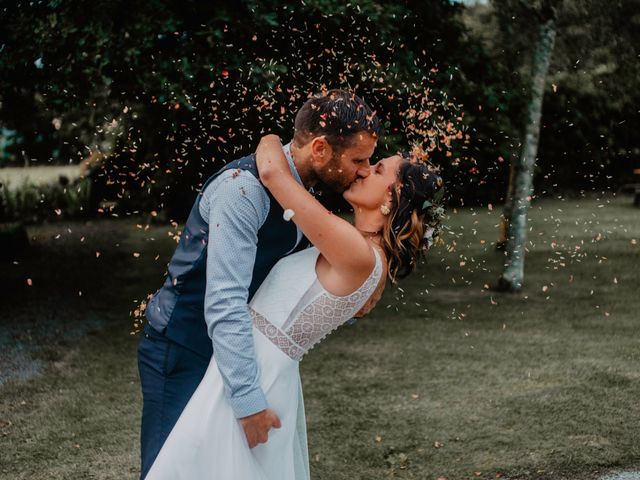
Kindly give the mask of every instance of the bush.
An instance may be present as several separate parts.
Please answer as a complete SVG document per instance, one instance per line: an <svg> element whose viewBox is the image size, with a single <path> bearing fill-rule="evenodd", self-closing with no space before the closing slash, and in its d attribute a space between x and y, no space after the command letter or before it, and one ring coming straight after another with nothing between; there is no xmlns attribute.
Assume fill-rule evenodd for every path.
<svg viewBox="0 0 640 480"><path fill-rule="evenodd" d="M25 182L18 187L12 188L7 184L1 185L0 196L0 222L21 222L27 224L37 223L47 220L83 218L87 215L90 191L90 182L86 179L81 179L66 185L60 183L54 184L36 185Z"/></svg>

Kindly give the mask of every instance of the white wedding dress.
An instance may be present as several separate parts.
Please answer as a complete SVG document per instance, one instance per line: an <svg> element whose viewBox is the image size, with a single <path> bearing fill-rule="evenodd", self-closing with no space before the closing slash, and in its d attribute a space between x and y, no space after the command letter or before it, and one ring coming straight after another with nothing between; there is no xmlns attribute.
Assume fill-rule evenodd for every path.
<svg viewBox="0 0 640 480"><path fill-rule="evenodd" d="M253 331L256 357L260 373L261 383L269 407L279 416L282 425L280 429L270 429L268 442L249 449L244 433L224 394L224 384L213 356L205 375L167 439L145 480L303 480L310 479L304 408L299 371L299 359L328 334L353 316L362 307L378 285L382 272L380 254L375 250L375 266L368 278L358 290L347 296L334 296L323 288L316 275L316 267L319 251L315 248L309 248L281 259L273 268L249 304L254 326Z"/></svg>

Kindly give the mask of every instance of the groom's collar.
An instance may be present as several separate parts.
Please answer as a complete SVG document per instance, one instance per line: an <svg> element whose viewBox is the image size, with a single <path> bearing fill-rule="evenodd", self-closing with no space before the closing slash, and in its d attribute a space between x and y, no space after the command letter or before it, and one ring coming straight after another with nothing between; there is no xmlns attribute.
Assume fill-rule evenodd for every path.
<svg viewBox="0 0 640 480"><path fill-rule="evenodd" d="M286 157L288 161L292 174L296 180L300 185L304 186L304 185L295 166L294 160L291 151L291 146L292 142L290 142L283 146L283 150ZM313 193L313 188L309 188L308 191Z"/></svg>

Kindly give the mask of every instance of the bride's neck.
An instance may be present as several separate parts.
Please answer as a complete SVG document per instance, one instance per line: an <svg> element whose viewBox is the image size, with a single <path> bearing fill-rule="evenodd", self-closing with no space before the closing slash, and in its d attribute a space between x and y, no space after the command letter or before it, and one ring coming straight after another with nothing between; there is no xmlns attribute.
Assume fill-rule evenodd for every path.
<svg viewBox="0 0 640 480"><path fill-rule="evenodd" d="M360 232L369 234L380 233L381 235L384 223L379 214L376 212L364 210L357 207L354 210L354 225Z"/></svg>

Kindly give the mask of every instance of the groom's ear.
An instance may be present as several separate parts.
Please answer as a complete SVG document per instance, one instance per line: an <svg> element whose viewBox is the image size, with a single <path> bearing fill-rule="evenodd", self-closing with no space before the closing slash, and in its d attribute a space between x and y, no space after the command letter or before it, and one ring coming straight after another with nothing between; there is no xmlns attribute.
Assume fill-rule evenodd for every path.
<svg viewBox="0 0 640 480"><path fill-rule="evenodd" d="M313 162L316 166L323 166L327 164L332 157L333 152L331 147L324 136L320 136L318 137L314 137L311 141L311 155Z"/></svg>

